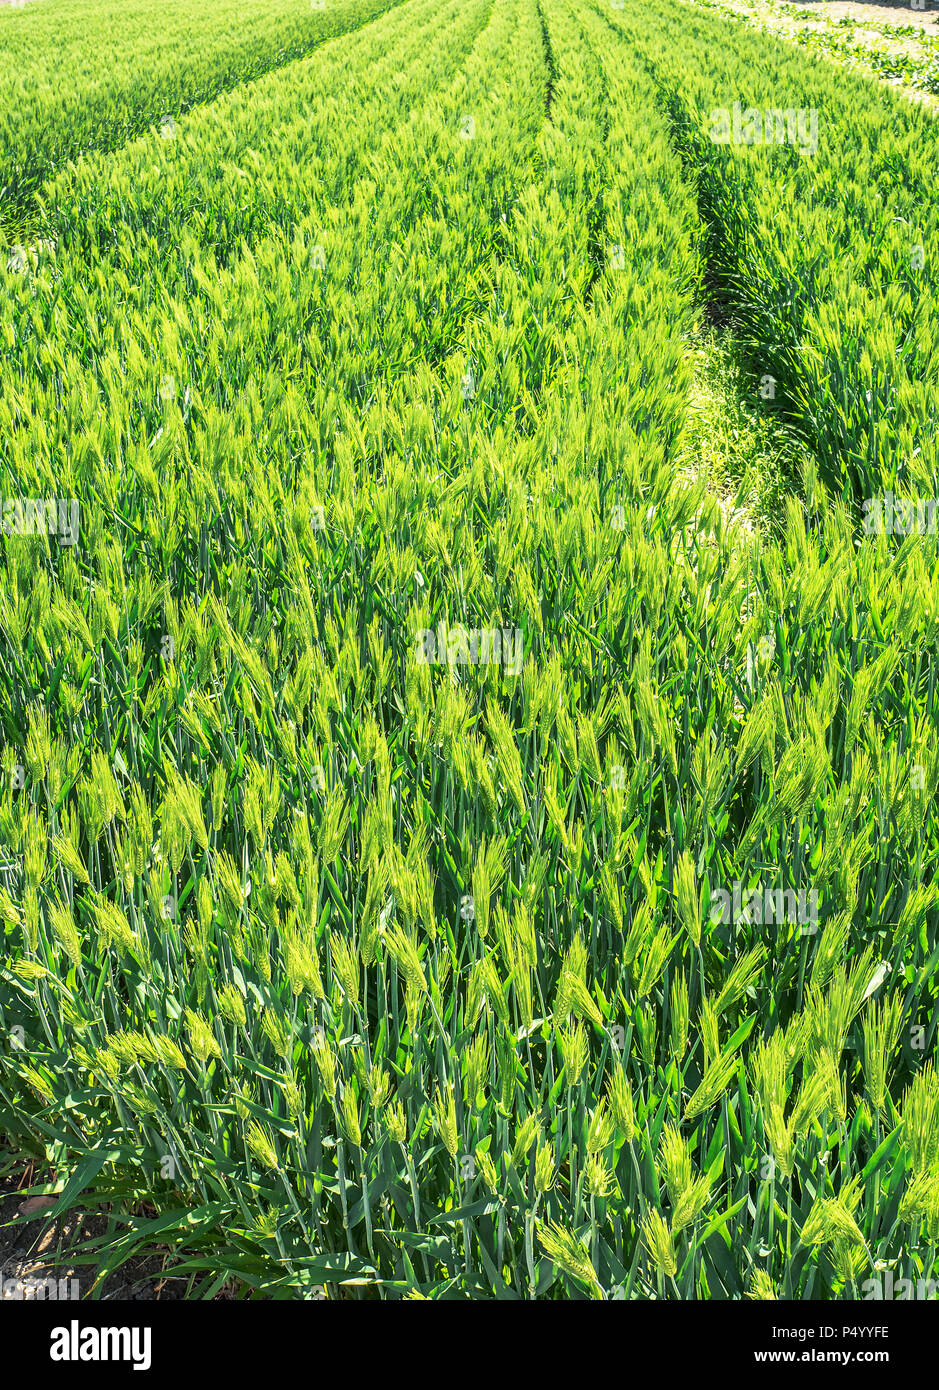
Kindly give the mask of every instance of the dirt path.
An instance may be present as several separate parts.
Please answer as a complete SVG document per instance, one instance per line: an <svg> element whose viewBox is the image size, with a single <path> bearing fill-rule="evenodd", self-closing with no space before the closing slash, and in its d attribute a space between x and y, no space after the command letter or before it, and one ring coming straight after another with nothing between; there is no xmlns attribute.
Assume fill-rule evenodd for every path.
<svg viewBox="0 0 939 1390"><path fill-rule="evenodd" d="M939 111L939 0L926 0L925 10L915 10L900 0L714 0L688 0L693 4L731 18L738 17L752 27L795 41L808 42L808 48L829 60L862 72L900 90L909 97Z"/></svg>
<svg viewBox="0 0 939 1390"><path fill-rule="evenodd" d="M768 29L780 31L789 38L806 31L822 34L834 31L838 39L859 49L866 44L885 52L914 54L922 50L924 40L918 36L887 32L904 26L911 17L925 22L913 25L929 38L939 35L936 25L936 12L925 15L909 10L892 9L882 14L884 7L855 0L781 0L772 5L763 0L722 0L724 7L760 22ZM837 22L846 18L852 20L858 27L854 30Z"/></svg>
<svg viewBox="0 0 939 1390"><path fill-rule="evenodd" d="M924 11L913 10L907 0L872 0L871 4L859 0L795 0L785 6L795 12L801 10L814 9L835 20L847 16L857 21L896 26L912 26L921 28L930 33L938 33L939 7L929 2Z"/></svg>

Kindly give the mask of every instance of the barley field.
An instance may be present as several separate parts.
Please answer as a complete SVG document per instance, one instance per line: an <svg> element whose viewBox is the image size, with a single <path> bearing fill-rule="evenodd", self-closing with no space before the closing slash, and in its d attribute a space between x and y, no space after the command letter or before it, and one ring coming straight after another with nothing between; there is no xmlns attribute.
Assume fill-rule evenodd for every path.
<svg viewBox="0 0 939 1390"><path fill-rule="evenodd" d="M939 470L939 131L929 106L824 54L681 0L29 0L0 7L0 1163L27 1208L13 1226L104 1210L105 1226L68 1255L86 1296L154 1252L193 1299L458 1300L855 1300L881 1296L884 1279L932 1289L939 1235L939 809L937 474Z"/></svg>

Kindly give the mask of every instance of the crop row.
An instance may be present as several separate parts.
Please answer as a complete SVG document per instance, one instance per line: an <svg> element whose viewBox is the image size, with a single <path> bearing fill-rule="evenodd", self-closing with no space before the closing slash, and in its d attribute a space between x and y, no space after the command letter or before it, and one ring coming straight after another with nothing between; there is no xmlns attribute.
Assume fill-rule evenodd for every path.
<svg viewBox="0 0 939 1390"><path fill-rule="evenodd" d="M902 1275L929 1277L939 1215L935 1051L937 702L930 656L937 633L937 575L921 538L859 544L846 508L807 476L806 506L790 503L781 544L742 537L699 483L675 475L691 381L687 349L703 269L695 194L645 54L649 27L559 0L496 0L491 10L408 0L383 69L364 35L351 38L377 125L326 91L332 141L314 154L292 107L306 63L256 84L254 215L238 218L230 119L207 109L180 122L168 214L132 177L143 143L61 176L56 251L3 278L3 491L79 500L78 537L6 536L0 605L5 787L0 805L5 956L0 968L0 1096L5 1130L72 1173L68 1193L154 1202L158 1225L131 1218L108 1261L174 1235L192 1270L297 1292L345 1282L426 1296L842 1296L890 1260ZM201 163L211 166L227 222L190 224L187 190ZM405 59L423 43L424 85ZM774 913L739 910L751 889Z"/></svg>
<svg viewBox="0 0 939 1390"><path fill-rule="evenodd" d="M327 40L364 24L390 7L379 0L322 0L312 5L301 0L271 0L253 8L227 0L208 0L196 10L185 0L130 0L116 11L110 4L67 0L0 11L0 198L16 209L56 170L88 150L113 150L138 133L304 55Z"/></svg>
<svg viewBox="0 0 939 1390"><path fill-rule="evenodd" d="M660 103L670 116L674 137L697 188L700 209L710 234L708 250L713 279L752 348L759 375L773 379L777 408L787 413L813 448L826 482L855 504L893 488L906 495L933 495L938 470L936 381L939 362L936 328L939 136L930 114L895 93L806 56L801 50L734 26L732 45L717 41L727 32L721 20L693 8L652 4L647 11L630 1L626 9L605 11L612 30L627 33L655 73Z"/></svg>

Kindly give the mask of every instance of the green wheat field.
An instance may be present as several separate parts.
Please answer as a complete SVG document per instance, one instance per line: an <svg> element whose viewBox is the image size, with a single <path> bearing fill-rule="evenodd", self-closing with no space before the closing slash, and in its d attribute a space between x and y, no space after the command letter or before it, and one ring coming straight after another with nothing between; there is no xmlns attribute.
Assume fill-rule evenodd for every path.
<svg viewBox="0 0 939 1390"><path fill-rule="evenodd" d="M105 1209L108 1227L74 1253L88 1295L129 1262L157 1251L200 1298L507 1300L870 1299L887 1279L933 1289L939 1236L939 808L939 551L939 128L928 105L822 55L677 0L16 0L0 16L0 1172L35 1174L25 1193L52 1196L43 1217Z"/></svg>

